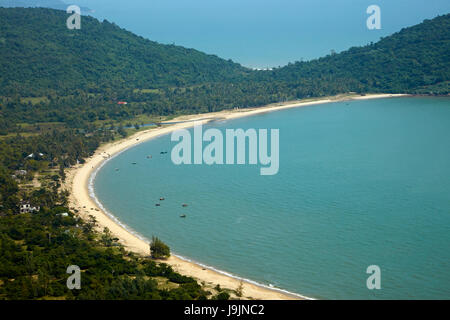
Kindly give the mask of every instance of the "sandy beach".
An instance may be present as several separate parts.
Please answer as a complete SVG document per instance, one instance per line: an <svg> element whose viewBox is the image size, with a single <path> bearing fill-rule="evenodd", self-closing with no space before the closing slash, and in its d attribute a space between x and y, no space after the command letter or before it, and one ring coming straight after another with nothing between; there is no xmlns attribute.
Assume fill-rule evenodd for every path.
<svg viewBox="0 0 450 320"><path fill-rule="evenodd" d="M156 137L169 133L175 130L191 127L196 123L205 123L212 120L227 120L290 108L300 107L346 100L382 98L404 96L397 94L375 94L363 96L339 96L326 98L319 100L302 101L282 104L275 104L263 107L255 108L228 110L220 112L183 116L178 117L170 122L187 121L179 123L163 125L159 127L137 132L133 135L121 140L101 146L92 157L88 158L83 165L78 165L68 170L65 187L70 193L70 207L77 210L82 218L88 218L90 214L96 218L100 231L106 226L112 233L130 251L147 256L149 255L149 244L125 229L104 212L101 209L90 195L88 186L91 175L106 159L133 146ZM194 277L201 283L205 282L208 286L213 287L218 284L223 288L235 290L239 287L241 280L176 257L172 255L166 262L181 274ZM302 299L300 295L293 295L278 290L243 281L243 299L279 300Z"/></svg>

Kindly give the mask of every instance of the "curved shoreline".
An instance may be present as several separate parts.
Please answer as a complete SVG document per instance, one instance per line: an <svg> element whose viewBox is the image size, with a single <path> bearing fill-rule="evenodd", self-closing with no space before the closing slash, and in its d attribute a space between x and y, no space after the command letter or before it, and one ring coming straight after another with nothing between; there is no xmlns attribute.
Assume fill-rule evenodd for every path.
<svg viewBox="0 0 450 320"><path fill-rule="evenodd" d="M122 153L133 147L129 147L115 154L101 163L98 167L94 168L89 178L88 184L89 194L94 201L103 213L105 214L112 220L134 236L147 243L147 244L151 242L148 238L140 234L131 227L121 221L104 207L103 205L97 197L95 193L94 182L97 174L106 163ZM226 271L222 270L216 268L172 252L172 256L173 256L181 260L201 267L231 278L263 288L285 294L292 298L292 297L305 300L314 300L314 298L309 297L280 288L260 283L256 281L238 276Z"/></svg>
<svg viewBox="0 0 450 320"><path fill-rule="evenodd" d="M142 255L149 255L149 241L129 227L120 222L116 217L107 211L96 197L92 183L98 171L112 158L136 145L179 129L185 129L199 123L203 124L212 120L227 120L290 108L299 107L343 101L380 98L397 97L406 95L382 94L361 96L340 96L311 101L290 103L283 105L272 105L265 107L231 110L219 112L179 117L171 121L186 121L166 126L142 131L118 141L100 146L92 156L82 165L78 165L70 169L67 174L66 187L70 192L69 201L71 209L77 209L81 217L86 219L92 214L96 219L101 231L105 226L112 232L127 249ZM172 255L166 262L183 275L194 277L200 282L204 282L212 286L219 284L223 288L234 290L243 282L243 298L249 299L276 300L311 299L307 297L278 288L275 288L219 270L178 255Z"/></svg>

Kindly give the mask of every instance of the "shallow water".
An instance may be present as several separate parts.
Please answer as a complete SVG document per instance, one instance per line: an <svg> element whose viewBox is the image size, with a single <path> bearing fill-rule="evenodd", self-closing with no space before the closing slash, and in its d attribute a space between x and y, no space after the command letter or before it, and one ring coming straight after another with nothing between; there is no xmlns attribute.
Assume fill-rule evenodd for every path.
<svg viewBox="0 0 450 320"><path fill-rule="evenodd" d="M227 128L280 128L280 171L275 176L259 176L259 165L174 165L170 158L170 151L175 144L168 135L141 144L118 155L106 163L97 175L94 184L96 194L107 210L132 229L148 239L155 234L168 244L175 253L239 276L316 298L339 299L450 298L450 98L416 98L409 97L333 103L285 110L222 122L211 123L208 127ZM381 290L368 290L366 285L368 265L378 265L381 269Z"/></svg>

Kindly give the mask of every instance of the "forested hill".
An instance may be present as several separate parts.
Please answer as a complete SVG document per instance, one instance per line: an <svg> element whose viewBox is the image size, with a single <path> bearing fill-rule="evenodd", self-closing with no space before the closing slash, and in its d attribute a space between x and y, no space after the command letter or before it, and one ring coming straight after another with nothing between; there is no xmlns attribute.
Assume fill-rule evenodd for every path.
<svg viewBox="0 0 450 320"><path fill-rule="evenodd" d="M319 87L326 93L331 90L336 90L340 92L352 91L365 92L413 92L430 87L430 92L449 94L450 66L450 13L402 30L373 44L362 47L355 47L338 54L331 54L325 57L308 62L297 62L270 72L259 73L259 77L269 80L276 80L286 82L292 87L298 88L298 96L308 93L315 96L314 91L307 91ZM338 88L333 87L337 84Z"/></svg>
<svg viewBox="0 0 450 320"><path fill-rule="evenodd" d="M7 95L15 93L27 96L45 94L52 89L59 93L78 89L94 92L107 88L131 87L136 88L158 88L168 86L184 86L207 82L224 81L239 77L248 70L235 63L221 59L213 55L208 55L195 50L173 45L162 45L135 35L107 21L100 22L92 17L82 16L81 30L69 30L66 26L66 21L69 15L63 11L41 8L0 8L0 94Z"/></svg>
<svg viewBox="0 0 450 320"><path fill-rule="evenodd" d="M365 93L374 92L448 94L450 77L450 13L402 30L373 44L362 47L355 47L343 52L307 62L298 62L270 71L253 71L233 62L195 50L173 45L162 45L135 35L107 21L101 22L91 17L82 17L81 30L69 30L66 26L67 12L41 8L0 8L0 98L11 97L50 97L50 109L55 110L50 118L40 115L40 121L66 121L67 113L56 99L65 99L64 104L79 104L78 115L72 112L71 118L77 117L84 121L111 118L109 106L119 99L139 103L139 108L127 109L123 107L124 116L118 115L116 110L114 117L128 118L131 113L172 114L176 112L187 113L213 111L236 107L249 107L289 100L351 92ZM8 110L20 121L29 122L27 107L14 102L16 107L11 106ZM72 100L75 94L80 101Z"/></svg>

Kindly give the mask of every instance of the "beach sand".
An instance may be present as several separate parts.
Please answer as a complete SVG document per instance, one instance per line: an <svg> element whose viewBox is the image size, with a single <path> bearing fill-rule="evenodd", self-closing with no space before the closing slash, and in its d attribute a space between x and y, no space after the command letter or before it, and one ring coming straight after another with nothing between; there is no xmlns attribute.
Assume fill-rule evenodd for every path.
<svg viewBox="0 0 450 320"><path fill-rule="evenodd" d="M104 212L101 209L90 195L88 187L90 176L105 160L114 155L137 144L173 131L179 129L191 127L195 124L205 123L212 120L226 120L290 108L356 99L368 99L394 97L403 95L379 94L361 96L339 96L303 102L302 101L282 104L275 104L264 107L228 110L220 112L183 116L179 117L169 122L188 121L145 130L119 141L106 144L98 148L94 155L86 160L85 164L75 166L69 169L64 187L70 192L69 200L70 208L78 210L78 214L85 220L91 215L95 217L100 231L107 227L125 248L131 251L144 256L149 256L149 243L141 239L121 226ZM201 283L205 283L208 288L213 288L218 284L223 288L235 290L239 287L241 280L171 255L168 260L164 261L181 274L195 278ZM276 289L254 284L243 280L243 295L240 299L271 300L289 300L306 298L299 295L289 294Z"/></svg>

